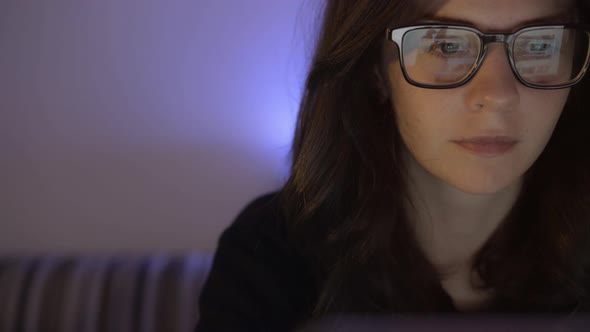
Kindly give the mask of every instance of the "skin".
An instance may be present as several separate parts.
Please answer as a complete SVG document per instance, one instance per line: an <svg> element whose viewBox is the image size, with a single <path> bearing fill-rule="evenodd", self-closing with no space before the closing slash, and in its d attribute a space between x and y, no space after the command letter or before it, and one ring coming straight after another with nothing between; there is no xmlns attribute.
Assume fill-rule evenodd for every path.
<svg viewBox="0 0 590 332"><path fill-rule="evenodd" d="M551 136L569 94L569 89L541 90L525 87L513 75L502 43L489 44L487 55L477 73L469 83L461 87L441 90L419 88L406 83L397 58L397 49L393 43L387 43L384 48L382 71L385 92L392 100L400 132L406 148L405 159L409 173L411 210L418 240L427 256L443 275L442 284L461 310L477 309L483 305L492 293L476 291L470 282L474 276L471 271L473 257L506 216L516 200L521 188L523 175L541 154ZM511 31L529 21L562 14L569 1L557 0L449 0L440 6L434 16L443 20L467 21L482 31ZM515 138L518 142L510 152L494 157L477 155L459 146L451 141L482 135L505 135Z"/></svg>

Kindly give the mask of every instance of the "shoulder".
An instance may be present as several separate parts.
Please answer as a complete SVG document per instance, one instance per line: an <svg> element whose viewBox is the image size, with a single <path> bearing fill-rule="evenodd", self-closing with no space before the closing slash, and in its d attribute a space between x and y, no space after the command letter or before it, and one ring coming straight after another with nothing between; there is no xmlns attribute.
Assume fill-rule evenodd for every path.
<svg viewBox="0 0 590 332"><path fill-rule="evenodd" d="M255 330L266 330L270 326L280 330L303 321L308 314L313 298L313 283L307 263L287 241L287 230L277 194L273 193L262 196L254 200L243 209L232 224L221 235L211 271L202 291L200 301L201 320L198 331L210 331L225 328L229 330L234 326L250 327Z"/></svg>
<svg viewBox="0 0 590 332"><path fill-rule="evenodd" d="M218 251L225 246L230 245L234 246L238 245L256 252L261 255L272 254L272 252L264 252L265 249L279 250L284 254L289 254L294 250L287 242L287 230L286 221L281 211L279 200L279 195L276 193L270 193L259 197L248 204L239 214L234 221L222 234L219 240L218 247Z"/></svg>
<svg viewBox="0 0 590 332"><path fill-rule="evenodd" d="M222 236L228 233L243 232L250 234L260 231L267 233L273 231L279 232L284 231L285 221L282 215L279 203L279 195L276 193L269 193L255 199L247 205L242 210L230 227L226 229Z"/></svg>

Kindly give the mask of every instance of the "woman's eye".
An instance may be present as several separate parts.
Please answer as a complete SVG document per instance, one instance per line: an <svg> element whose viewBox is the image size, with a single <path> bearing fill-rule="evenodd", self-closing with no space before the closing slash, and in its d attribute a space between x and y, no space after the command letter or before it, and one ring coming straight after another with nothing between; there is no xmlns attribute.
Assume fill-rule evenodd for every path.
<svg viewBox="0 0 590 332"><path fill-rule="evenodd" d="M437 42L432 44L430 48L429 52L432 53L443 56L451 56L463 53L465 50L461 43L453 42L448 42Z"/></svg>
<svg viewBox="0 0 590 332"><path fill-rule="evenodd" d="M552 45L551 45L547 43L532 43L529 45L528 52L531 55L545 56L550 54L547 53L550 53Z"/></svg>
<svg viewBox="0 0 590 332"><path fill-rule="evenodd" d="M548 44L542 43L544 44L538 43L536 44L530 44L530 51L537 52L541 51L545 51L549 46Z"/></svg>
<svg viewBox="0 0 590 332"><path fill-rule="evenodd" d="M442 49L443 53L455 53L461 50L461 48L460 44L456 43L443 43L441 46L441 51Z"/></svg>
<svg viewBox="0 0 590 332"><path fill-rule="evenodd" d="M526 42L520 43L516 49L518 55L519 54L529 56L546 56L551 54L553 49L553 44L548 42L540 41L534 42L536 41L530 41Z"/></svg>

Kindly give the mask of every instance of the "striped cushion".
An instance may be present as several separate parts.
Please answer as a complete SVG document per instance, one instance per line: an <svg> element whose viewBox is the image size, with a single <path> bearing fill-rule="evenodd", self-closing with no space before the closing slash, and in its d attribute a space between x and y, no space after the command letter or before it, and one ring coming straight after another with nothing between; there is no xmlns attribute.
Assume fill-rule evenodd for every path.
<svg viewBox="0 0 590 332"><path fill-rule="evenodd" d="M163 254L138 256L68 257L54 256L32 257L6 257L0 259L0 332L58 332L120 332L192 331L198 318L198 299L201 288L209 271L212 258L210 254L190 253L183 255L167 255Z"/></svg>

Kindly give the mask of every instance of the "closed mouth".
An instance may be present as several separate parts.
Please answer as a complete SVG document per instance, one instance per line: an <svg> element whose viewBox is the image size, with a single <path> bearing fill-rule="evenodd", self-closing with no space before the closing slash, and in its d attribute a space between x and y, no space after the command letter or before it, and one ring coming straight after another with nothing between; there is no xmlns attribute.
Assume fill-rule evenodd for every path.
<svg viewBox="0 0 590 332"><path fill-rule="evenodd" d="M483 144L492 144L496 143L501 144L515 143L519 141L509 136L475 136L477 137L472 137L458 140L454 140L453 142L458 143L462 143Z"/></svg>

